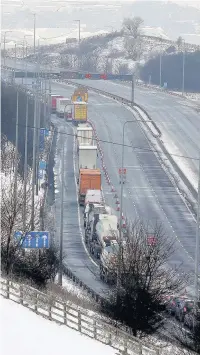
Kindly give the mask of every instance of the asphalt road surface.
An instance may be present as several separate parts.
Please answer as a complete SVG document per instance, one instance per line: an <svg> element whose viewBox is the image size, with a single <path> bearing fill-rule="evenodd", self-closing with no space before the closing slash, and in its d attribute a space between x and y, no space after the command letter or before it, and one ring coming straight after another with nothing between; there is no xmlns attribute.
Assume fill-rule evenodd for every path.
<svg viewBox="0 0 200 355"><path fill-rule="evenodd" d="M129 220L133 221L138 217L150 223L150 228L153 228L154 223L161 222L165 231L167 236L174 238L175 242L175 252L170 260L170 264L180 266L186 272L193 272L194 264L195 242L195 232L196 224L190 212L179 194L160 164L153 152L147 151L150 147L145 135L137 122L126 125L125 144L131 147L125 148L125 166L127 169L127 180L124 186L123 207L124 214ZM104 285L99 279L98 269L89 258L85 250L81 237L78 219L78 205L76 199L76 193L73 166L73 137L66 135L65 146L65 177L66 185L65 194L66 202L65 200L64 252L66 252L68 264L76 274L91 286L96 291L104 289ZM134 116L130 111L120 104L115 102L111 99L103 97L89 91L88 117L95 125L99 138L104 141L113 142L121 144L122 140L122 131L124 122L130 120L134 120ZM121 146L102 142L101 146L104 153L104 158L112 184L117 190L118 195L120 195L120 189L118 169L121 165ZM73 87L57 83L52 83L52 92L60 94L64 96L70 97L73 91ZM102 182L106 200L106 203L116 209L115 200L110 188L104 178ZM54 117L54 122L57 122L59 130L62 129L67 133L72 133L73 129L70 125ZM56 219L59 226L60 211L59 207L60 201L59 195L60 191L59 185L56 206ZM139 147L139 149L133 149L133 147Z"/></svg>
<svg viewBox="0 0 200 355"><path fill-rule="evenodd" d="M167 148L170 148L170 152L176 154L184 156L198 158L200 149L200 108L198 112L197 106L196 104L187 100L151 89L140 87L136 87L135 92L135 102L145 108L154 121L160 129L163 135L162 139ZM80 84L84 84L131 100L131 88L129 84L125 83L117 83L109 81L105 81L101 80L97 81L90 80L84 79L86 80L73 80ZM195 185L197 189L198 173L198 161L196 160L185 159L181 158L182 162L185 166L185 170L189 179L195 179Z"/></svg>
<svg viewBox="0 0 200 355"><path fill-rule="evenodd" d="M124 206L123 210L124 214L128 219L133 221L138 217L150 223L150 229L158 221L162 222L165 231L168 236L174 238L175 242L175 252L171 260L171 264L181 265L182 269L187 272L192 272L193 268L195 248L195 232L196 224L190 212L178 192L161 166L154 153L143 151L151 148L138 122L126 126L126 138L125 143L131 147L125 148L125 166L127 169L127 181L124 187ZM95 125L99 138L102 140L121 144L122 140L122 128L125 121L134 119L133 114L123 106L109 99L90 92L89 94L88 117ZM118 195L120 195L120 189L118 169L121 165L121 146L102 142L101 146L104 153L104 160L112 183L117 190ZM115 201L111 188L103 177L103 188L107 204L111 205L115 211L116 209ZM68 96L69 90L73 91L73 88L67 88L67 86L53 83L52 88L53 92ZM139 149L133 149L132 147L139 147Z"/></svg>

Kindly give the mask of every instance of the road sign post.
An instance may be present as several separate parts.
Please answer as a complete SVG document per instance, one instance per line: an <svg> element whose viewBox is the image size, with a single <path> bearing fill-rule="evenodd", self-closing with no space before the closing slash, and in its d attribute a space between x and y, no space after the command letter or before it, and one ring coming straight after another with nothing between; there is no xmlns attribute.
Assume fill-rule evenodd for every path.
<svg viewBox="0 0 200 355"><path fill-rule="evenodd" d="M119 168L119 172L120 184L123 183L125 183L126 179L126 168L121 169L123 168Z"/></svg>

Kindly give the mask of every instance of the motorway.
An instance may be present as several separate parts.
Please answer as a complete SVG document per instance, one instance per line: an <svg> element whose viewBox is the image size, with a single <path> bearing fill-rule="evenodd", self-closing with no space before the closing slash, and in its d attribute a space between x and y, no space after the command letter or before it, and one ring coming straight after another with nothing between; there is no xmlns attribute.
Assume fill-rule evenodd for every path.
<svg viewBox="0 0 200 355"><path fill-rule="evenodd" d="M180 266L187 274L193 271L195 247L195 232L196 224L190 212L158 161L154 153L142 150L150 148L149 144L139 124L133 123L126 126L126 138L125 143L131 147L125 149L125 166L127 170L127 181L124 187L124 206L123 211L126 217L132 221L138 217L151 224L151 229L155 221L162 222L167 236L175 238L175 252L170 260L170 264ZM100 281L97 267L88 256L83 244L78 215L78 205L76 199L76 192L73 168L73 138L67 135L65 141L65 183L64 236L64 251L68 265L80 278L97 292L104 292L106 286ZM123 123L128 120L134 120L133 114L122 105L108 98L89 92L88 116L95 126L100 139L121 143ZM118 170L121 164L121 146L105 143L100 143L104 153L105 163L108 169L109 176L119 195L120 190ZM73 87L57 83L52 83L52 92L70 97L73 91ZM112 194L104 178L102 183L107 204L116 208ZM58 192L56 202L56 223L59 231L60 209L60 197L61 183L59 177L57 186ZM57 123L59 129L71 134L74 130L71 126L54 116L52 121ZM58 146L59 157L56 167L57 175L60 176L60 169L61 153ZM133 150L132 146L141 148Z"/></svg>
<svg viewBox="0 0 200 355"><path fill-rule="evenodd" d="M200 115L195 108L195 103L191 103L190 101L151 89L140 87L135 87L135 102L145 108L162 132L162 140L170 154L175 154L183 156L198 158L200 149ZM109 92L128 99L131 99L131 89L129 83L119 83L101 80L94 81L85 79L86 80L74 80L76 82ZM176 157L174 158L179 165L182 171L195 187L197 190L198 178L198 160L185 159ZM23 69L25 65L22 60L17 62L17 68ZM14 61L11 59L6 59L6 65L14 66ZM30 70L34 70L36 64L28 63L28 67Z"/></svg>
<svg viewBox="0 0 200 355"><path fill-rule="evenodd" d="M150 89L142 87L136 87L135 92L135 102L145 108L148 113L162 132L162 140L171 154L173 153L178 155L198 158L200 149L200 115L197 111L196 104L188 100ZM97 81L90 80L84 79L86 80L72 80L74 81L84 85L84 84L122 97L127 99L131 99L131 90L130 85L123 83L116 83L109 81L105 81L101 80ZM175 158L178 162L183 171L192 182L197 190L198 174L198 160L180 159Z"/></svg>
<svg viewBox="0 0 200 355"><path fill-rule="evenodd" d="M167 236L174 238L175 242L175 252L170 261L171 265L180 266L186 272L192 272L195 249L195 232L196 224L190 212L179 194L160 164L153 152L142 151L151 148L138 122L126 126L126 138L125 143L131 148L125 148L125 166L127 169L127 181L124 187L124 206L123 211L125 216L132 221L138 217L151 224L151 229L156 222L162 222L165 231ZM88 117L95 125L99 139L118 143L122 143L122 128L125 121L134 119L133 114L122 105L112 100L91 92L89 94ZM106 143L101 143L105 161L111 181L117 191L120 196L120 190L118 170L121 165L121 146L114 145ZM71 95L74 89L62 84L52 83L52 91L68 97ZM116 209L115 201L107 182L103 179L103 187L107 204ZM64 124L66 130L71 132L72 128ZM135 150L132 147L141 147ZM71 162L68 169L72 168ZM66 159L69 159L68 153Z"/></svg>

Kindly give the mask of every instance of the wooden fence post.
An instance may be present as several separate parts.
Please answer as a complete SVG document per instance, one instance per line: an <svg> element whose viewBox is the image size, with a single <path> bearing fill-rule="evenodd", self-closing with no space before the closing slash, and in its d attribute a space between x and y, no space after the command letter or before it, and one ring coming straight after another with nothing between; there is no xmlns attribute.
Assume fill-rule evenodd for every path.
<svg viewBox="0 0 200 355"><path fill-rule="evenodd" d="M64 317L65 325L67 325L67 313L66 304L64 304Z"/></svg>
<svg viewBox="0 0 200 355"><path fill-rule="evenodd" d="M94 318L93 322L93 326L94 332L93 330L94 338L95 339L97 339L97 330L96 321Z"/></svg>
<svg viewBox="0 0 200 355"><path fill-rule="evenodd" d="M127 338L124 338L124 350L123 354L126 354L124 355L128 354L128 349L127 342Z"/></svg>
<svg viewBox="0 0 200 355"><path fill-rule="evenodd" d="M20 304L23 305L23 285L20 285Z"/></svg>
<svg viewBox="0 0 200 355"><path fill-rule="evenodd" d="M110 328L109 329L109 333L108 336L109 334L108 340L108 344L106 344L112 346L112 336Z"/></svg>
<svg viewBox="0 0 200 355"><path fill-rule="evenodd" d="M78 311L78 331L81 332L81 313L82 312Z"/></svg>
<svg viewBox="0 0 200 355"><path fill-rule="evenodd" d="M142 355L142 345L143 344L139 343L139 354Z"/></svg>
<svg viewBox="0 0 200 355"><path fill-rule="evenodd" d="M50 303L48 306L49 316L49 320L52 320L51 305Z"/></svg>
<svg viewBox="0 0 200 355"><path fill-rule="evenodd" d="M35 313L38 314L38 303L37 296L37 292L36 290L35 301Z"/></svg>
<svg viewBox="0 0 200 355"><path fill-rule="evenodd" d="M9 280L6 280L6 298L10 299L9 298Z"/></svg>

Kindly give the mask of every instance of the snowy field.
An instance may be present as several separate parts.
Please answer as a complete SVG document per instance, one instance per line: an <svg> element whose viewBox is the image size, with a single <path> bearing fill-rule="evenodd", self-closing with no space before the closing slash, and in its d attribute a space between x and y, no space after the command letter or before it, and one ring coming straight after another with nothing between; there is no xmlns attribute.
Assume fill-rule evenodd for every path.
<svg viewBox="0 0 200 355"><path fill-rule="evenodd" d="M1 327L0 331L1 337L1 354L6 355L17 354L24 355L46 355L44 354L53 355L60 353L79 355L111 355L118 354L118 351L108 346L87 337L65 326L58 325L35 314L22 306L1 297L0 300L0 312L1 316L0 321Z"/></svg>

